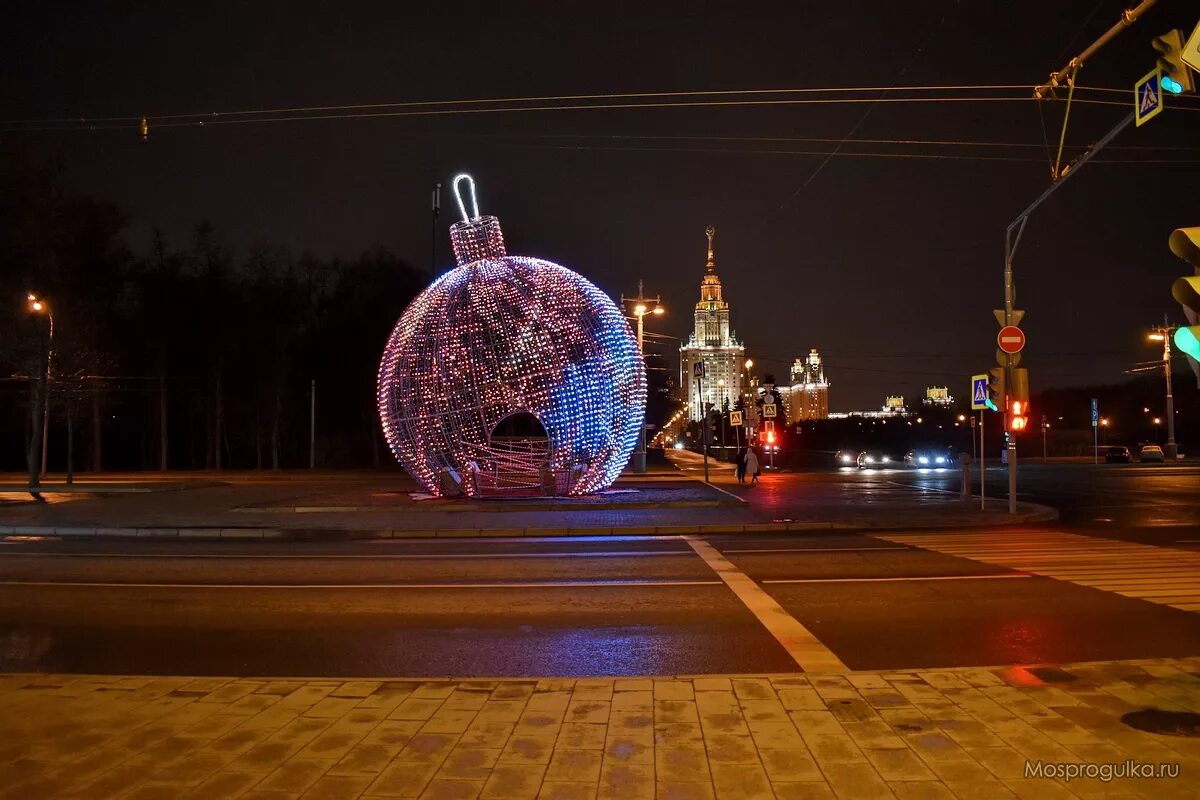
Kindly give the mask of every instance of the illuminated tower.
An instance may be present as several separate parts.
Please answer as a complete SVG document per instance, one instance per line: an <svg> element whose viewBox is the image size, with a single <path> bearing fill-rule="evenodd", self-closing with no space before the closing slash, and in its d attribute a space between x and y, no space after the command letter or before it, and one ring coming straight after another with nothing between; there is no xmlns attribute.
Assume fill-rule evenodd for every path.
<svg viewBox="0 0 1200 800"><path fill-rule="evenodd" d="M714 238L715 230L710 225L706 230L708 245L706 272L700 286L700 300L695 306L693 331L685 344L681 346L681 387L685 389L684 398L688 403L690 420L699 420L710 403L716 409L733 408L741 394L743 385L744 346L738 341L731 330L729 304L723 299L721 282L715 271ZM698 362L705 364L705 373L698 393L693 366Z"/></svg>
<svg viewBox="0 0 1200 800"><path fill-rule="evenodd" d="M787 394L789 420L797 420L824 419L828 417L828 390L829 384L825 376L822 359L814 347L806 358L796 358L791 368L791 385Z"/></svg>

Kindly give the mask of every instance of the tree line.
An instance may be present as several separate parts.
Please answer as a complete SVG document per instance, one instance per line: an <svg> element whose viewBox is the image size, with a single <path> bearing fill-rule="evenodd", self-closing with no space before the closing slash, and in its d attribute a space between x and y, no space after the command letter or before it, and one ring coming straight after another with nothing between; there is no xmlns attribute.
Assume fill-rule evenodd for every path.
<svg viewBox="0 0 1200 800"><path fill-rule="evenodd" d="M323 259L264 242L238 254L222 241L221 232L205 221L196 225L189 241L169 242L157 231L147 254L134 254L125 240L128 218L113 202L63 191L52 167L8 153L0 163L0 470L39 469L41 418L49 416L49 470L280 468L309 466L310 391L315 381L319 463L323 466L388 464L372 400L378 360L388 333L406 304L430 281L430 275L377 246L349 259ZM32 309L26 293L33 293L45 304L41 313Z"/></svg>

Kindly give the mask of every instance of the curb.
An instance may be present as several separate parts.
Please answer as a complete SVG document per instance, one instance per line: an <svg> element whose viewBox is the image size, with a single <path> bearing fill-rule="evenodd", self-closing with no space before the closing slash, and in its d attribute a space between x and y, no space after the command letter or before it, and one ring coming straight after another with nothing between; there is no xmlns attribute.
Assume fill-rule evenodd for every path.
<svg viewBox="0 0 1200 800"><path fill-rule="evenodd" d="M0 540L17 537L110 538L158 540L246 540L339 541L373 539L570 537L615 536L674 536L692 534L757 533L822 531L881 531L993 527L1051 522L1059 518L1058 510L1045 506L1039 506L1029 512L1008 517L981 519L949 519L919 524L816 521L806 522L801 521L707 525L582 527L374 529L349 530L245 527L170 527L0 526Z"/></svg>
<svg viewBox="0 0 1200 800"><path fill-rule="evenodd" d="M747 506L749 501L730 495L733 500L717 499L709 500L615 503L596 503L575 505L536 503L532 504L488 505L465 503L448 504L425 507L404 507L404 513L456 513L477 512L498 513L555 511L572 512L699 508L739 508ZM243 506L229 510L236 513L354 513L387 511L392 509L386 506L269 506L257 507Z"/></svg>

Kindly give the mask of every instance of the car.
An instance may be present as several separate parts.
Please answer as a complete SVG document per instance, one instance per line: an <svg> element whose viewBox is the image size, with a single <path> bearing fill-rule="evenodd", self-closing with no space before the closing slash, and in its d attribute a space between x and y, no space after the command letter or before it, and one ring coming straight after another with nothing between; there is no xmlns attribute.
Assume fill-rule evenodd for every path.
<svg viewBox="0 0 1200 800"><path fill-rule="evenodd" d="M856 449L841 449L835 455L835 464L839 467L848 467L856 465L860 451Z"/></svg>
<svg viewBox="0 0 1200 800"><path fill-rule="evenodd" d="M857 467L860 469L887 468L895 465L895 462L887 455L877 450L867 450L860 453L857 458Z"/></svg>
<svg viewBox="0 0 1200 800"><path fill-rule="evenodd" d="M1143 462L1165 462L1165 454L1161 447L1155 444L1148 444L1141 447L1139 453L1139 460Z"/></svg>
<svg viewBox="0 0 1200 800"><path fill-rule="evenodd" d="M1106 463L1130 463L1132 459L1130 448L1123 446L1113 446L1106 449L1104 458Z"/></svg>
<svg viewBox="0 0 1200 800"><path fill-rule="evenodd" d="M948 468L954 465L954 461L949 452L941 448L918 448L907 452L902 460L906 466L924 469L939 469Z"/></svg>

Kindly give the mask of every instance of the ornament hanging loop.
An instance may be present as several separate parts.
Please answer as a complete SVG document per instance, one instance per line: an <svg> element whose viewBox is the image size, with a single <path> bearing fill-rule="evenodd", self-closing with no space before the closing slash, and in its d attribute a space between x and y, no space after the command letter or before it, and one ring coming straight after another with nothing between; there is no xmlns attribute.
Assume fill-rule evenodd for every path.
<svg viewBox="0 0 1200 800"><path fill-rule="evenodd" d="M466 173L460 173L453 178L452 185L453 191L464 222L468 223L479 220L480 216L476 194L475 183L472 177ZM468 215L464 199L459 187L460 182L465 180L469 186L471 207L472 205L473 215Z"/></svg>

